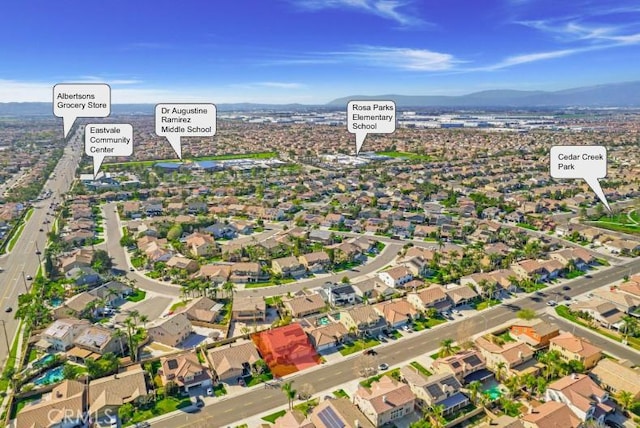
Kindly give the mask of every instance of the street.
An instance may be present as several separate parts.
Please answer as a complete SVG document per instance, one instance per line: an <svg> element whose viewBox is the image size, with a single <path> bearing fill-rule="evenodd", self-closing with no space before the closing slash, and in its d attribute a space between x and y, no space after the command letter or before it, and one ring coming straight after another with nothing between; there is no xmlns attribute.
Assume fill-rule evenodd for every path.
<svg viewBox="0 0 640 428"><path fill-rule="evenodd" d="M465 333L469 336L477 334L515 318L515 312L522 308L529 308L539 311L546 309L549 297L534 302L529 295L512 301L507 305L500 305L480 312L473 316L443 324L432 330L417 332L406 338L376 348L378 361L383 361L392 366L438 349L441 341L448 338L457 339L462 321L473 318L480 322L464 324ZM151 424L159 428L170 428L192 426L200 421L210 426L223 427L288 403L284 394L281 390L257 387L238 397L231 397L206 406L197 415L178 412L171 417ZM355 354L336 363L289 376L286 380L293 380L297 386L310 383L315 391L330 390L358 377L355 361L359 354ZM629 273L633 274L640 271L640 260L635 260L623 266L616 266L604 271L592 274L592 278L582 277L570 282L571 290L563 292L560 285L551 288L572 297L620 279ZM576 333L590 340L610 355L640 363L640 354L623 345L612 343L591 332L579 330ZM561 320L558 323L562 329L573 330L573 325ZM545 294L552 295L549 290L545 289Z"/></svg>

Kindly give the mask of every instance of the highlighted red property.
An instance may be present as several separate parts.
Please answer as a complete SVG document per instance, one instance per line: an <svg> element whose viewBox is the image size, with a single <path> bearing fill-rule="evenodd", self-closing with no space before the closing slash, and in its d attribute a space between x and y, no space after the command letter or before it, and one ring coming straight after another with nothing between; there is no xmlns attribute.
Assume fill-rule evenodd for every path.
<svg viewBox="0 0 640 428"><path fill-rule="evenodd" d="M320 357L316 352L302 328L299 324L294 323L289 325L258 333L252 335L252 339L275 377L280 377L320 364Z"/></svg>

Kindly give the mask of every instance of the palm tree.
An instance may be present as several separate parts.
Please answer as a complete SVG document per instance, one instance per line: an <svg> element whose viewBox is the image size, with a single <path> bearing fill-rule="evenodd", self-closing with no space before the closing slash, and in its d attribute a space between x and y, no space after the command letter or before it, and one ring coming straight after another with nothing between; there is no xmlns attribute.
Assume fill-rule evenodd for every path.
<svg viewBox="0 0 640 428"><path fill-rule="evenodd" d="M428 417L431 423L431 428L444 428L446 424L446 421L443 416L444 410L444 406L436 404L436 405L429 406L429 415Z"/></svg>
<svg viewBox="0 0 640 428"><path fill-rule="evenodd" d="M143 324L143 328L146 328L146 324L149 320L149 317L147 315L143 314L142 313L139 317L139 322Z"/></svg>
<svg viewBox="0 0 640 428"><path fill-rule="evenodd" d="M629 335L633 336L635 335L638 329L638 320L634 317L627 315L622 318L622 319L624 323L624 334L625 340Z"/></svg>
<svg viewBox="0 0 640 428"><path fill-rule="evenodd" d="M618 403L622 409L626 411L627 410L632 407L635 401L636 401L635 398L631 392L623 390L620 390L615 396L615 398Z"/></svg>
<svg viewBox="0 0 640 428"><path fill-rule="evenodd" d="M470 392L471 397L471 401L475 404L477 400L478 396L478 394L482 385L482 383L477 380L473 380L468 386L468 388Z"/></svg>
<svg viewBox="0 0 640 428"><path fill-rule="evenodd" d="M232 282L225 282L223 285L223 289L226 293L227 294L227 298L232 298L236 288L235 284Z"/></svg>
<svg viewBox="0 0 640 428"><path fill-rule="evenodd" d="M504 361L500 361L496 364L495 369L495 375L497 380L500 381L502 378L503 373L504 375L504 370L506 367L506 365Z"/></svg>
<svg viewBox="0 0 640 428"><path fill-rule="evenodd" d="M281 388L284 392L286 396L288 401L289 409L292 410L292 406L296 396L297 392L292 386L293 381L289 381L282 384Z"/></svg>
<svg viewBox="0 0 640 428"><path fill-rule="evenodd" d="M125 339L125 334L119 329L115 329L112 334L112 337L119 343L121 352L121 356L125 356L124 346L122 340L124 337Z"/></svg>
<svg viewBox="0 0 640 428"><path fill-rule="evenodd" d="M440 344L440 350L438 356L441 357L447 357L452 355L455 354L455 350L453 344L453 340L451 339L444 339Z"/></svg>

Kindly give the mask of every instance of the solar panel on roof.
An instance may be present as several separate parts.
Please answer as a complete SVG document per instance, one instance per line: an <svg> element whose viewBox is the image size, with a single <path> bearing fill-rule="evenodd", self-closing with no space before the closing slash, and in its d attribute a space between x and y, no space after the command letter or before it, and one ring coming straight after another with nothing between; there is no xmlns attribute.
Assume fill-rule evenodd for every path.
<svg viewBox="0 0 640 428"><path fill-rule="evenodd" d="M478 365L481 361L476 355L472 355L466 358L465 357L465 362L473 366Z"/></svg>
<svg viewBox="0 0 640 428"><path fill-rule="evenodd" d="M178 366L178 364L176 360L174 359L170 359L172 360L168 360L167 364L169 368L169 369L173 370L177 368Z"/></svg>
<svg viewBox="0 0 640 428"><path fill-rule="evenodd" d="M432 384L427 386L427 390L430 395L434 397L438 397L442 392L440 387L436 384Z"/></svg>
<svg viewBox="0 0 640 428"><path fill-rule="evenodd" d="M344 428L346 425L342 421L336 414L331 407L327 407L318 413L319 418L327 428Z"/></svg>

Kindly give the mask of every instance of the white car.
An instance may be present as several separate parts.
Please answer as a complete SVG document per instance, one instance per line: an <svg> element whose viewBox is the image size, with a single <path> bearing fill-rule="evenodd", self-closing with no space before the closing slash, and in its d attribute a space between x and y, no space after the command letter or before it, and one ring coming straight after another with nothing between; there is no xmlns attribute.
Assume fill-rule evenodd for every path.
<svg viewBox="0 0 640 428"><path fill-rule="evenodd" d="M209 396L213 396L213 389L212 387L208 387L206 391L206 395Z"/></svg>
<svg viewBox="0 0 640 428"><path fill-rule="evenodd" d="M379 371L384 371L389 369L389 368L388 364L384 363L383 363L379 365L378 368Z"/></svg>
<svg viewBox="0 0 640 428"><path fill-rule="evenodd" d="M550 306L556 306L557 304L558 303L554 300L551 300L547 302L547 305Z"/></svg>

